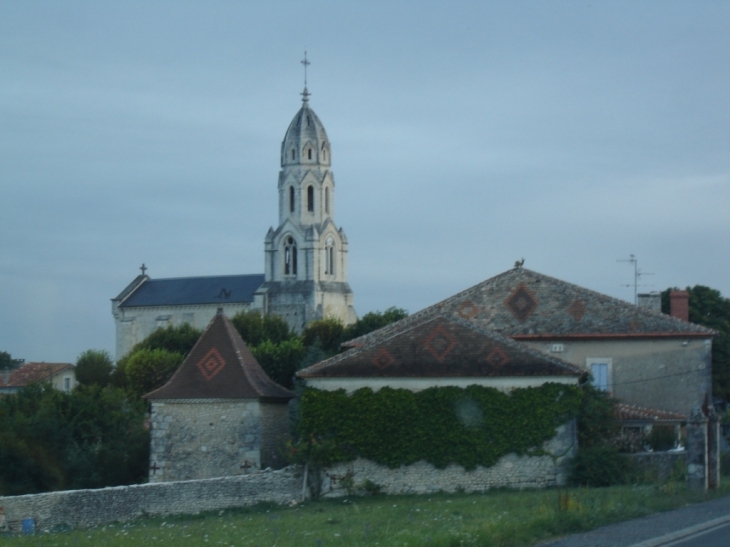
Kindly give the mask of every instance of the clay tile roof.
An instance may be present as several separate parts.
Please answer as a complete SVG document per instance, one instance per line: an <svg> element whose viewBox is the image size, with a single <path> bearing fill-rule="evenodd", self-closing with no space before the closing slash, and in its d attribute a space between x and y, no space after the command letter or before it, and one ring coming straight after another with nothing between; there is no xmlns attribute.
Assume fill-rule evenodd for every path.
<svg viewBox="0 0 730 547"><path fill-rule="evenodd" d="M437 316L410 323L408 328L398 330L389 337L359 346L301 371L297 375L302 378L331 377L499 377L534 376L579 376L582 372L577 366L544 354L496 333L484 330L463 319L443 316Z"/></svg>
<svg viewBox="0 0 730 547"><path fill-rule="evenodd" d="M218 314L212 320L196 344L170 380L163 386L143 396L147 399L255 398L279 402L285 402L295 397L294 393L277 384L268 377L249 350L230 320L223 314Z"/></svg>
<svg viewBox="0 0 730 547"><path fill-rule="evenodd" d="M619 421L624 422L632 421L649 422L682 422L687 420L688 416L684 414L642 407L623 403L616 404L616 414Z"/></svg>
<svg viewBox="0 0 730 547"><path fill-rule="evenodd" d="M68 363L48 363L28 362L9 372L8 382L6 385L4 374L0 372L0 387L22 387L47 380L51 378L55 375L67 369L73 369L75 365Z"/></svg>
<svg viewBox="0 0 730 547"><path fill-rule="evenodd" d="M348 347L364 344L371 340L389 336L424 318L443 315L461 318L485 329L492 330L516 339L546 338L635 337L685 337L692 336L709 337L715 334L714 330L644 308L523 268L515 268L487 280L404 319L346 343Z"/></svg>

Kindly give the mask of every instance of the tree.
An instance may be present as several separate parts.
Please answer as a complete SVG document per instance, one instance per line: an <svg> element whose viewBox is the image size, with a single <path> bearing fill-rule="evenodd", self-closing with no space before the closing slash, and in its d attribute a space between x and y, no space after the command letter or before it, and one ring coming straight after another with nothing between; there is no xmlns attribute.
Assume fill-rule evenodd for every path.
<svg viewBox="0 0 730 547"><path fill-rule="evenodd" d="M107 351L89 349L82 353L77 360L75 372L76 379L80 385L97 385L103 388L110 383L112 373L114 366L110 355Z"/></svg>
<svg viewBox="0 0 730 547"><path fill-rule="evenodd" d="M11 370L23 364L24 360L22 359L13 359L10 353L3 351L0 354L0 370Z"/></svg>
<svg viewBox="0 0 730 547"><path fill-rule="evenodd" d="M296 338L296 334L291 330L285 320L279 316L273 315L262 316L260 312L256 311L251 311L247 312L240 312L231 318L231 321L239 333L246 344L250 347L255 347L265 341L270 341L276 344Z"/></svg>
<svg viewBox="0 0 730 547"><path fill-rule="evenodd" d="M730 298L723 297L719 291L702 285L697 285L686 288L689 293L689 321L717 330L718 334L713 338L712 351L713 396L730 401ZM669 313L669 293L674 289L668 289L662 292L662 309L663 313Z"/></svg>
<svg viewBox="0 0 730 547"><path fill-rule="evenodd" d="M362 336L387 325L405 318L408 316L408 312L401 308L391 307L382 312L370 312L366 314L355 323L347 327L344 336L345 340L350 340Z"/></svg>
<svg viewBox="0 0 730 547"><path fill-rule="evenodd" d="M257 346L250 349L260 365L271 379L282 386L291 389L293 386L293 381L294 375L298 369L300 364L306 353L306 349L299 338L290 340L286 340L277 344L270 340L266 340Z"/></svg>
<svg viewBox="0 0 730 547"><path fill-rule="evenodd" d="M306 326L302 334L303 343L305 347L312 347L318 340L322 350L329 356L339 353L341 350L341 345L345 331L345 327L339 319L333 318L327 318L318 320L312 322Z"/></svg>
<svg viewBox="0 0 730 547"><path fill-rule="evenodd" d="M184 359L184 355L159 348L157 349L140 349L131 355L125 366L125 371L130 391L139 397L165 384L172 376Z"/></svg>

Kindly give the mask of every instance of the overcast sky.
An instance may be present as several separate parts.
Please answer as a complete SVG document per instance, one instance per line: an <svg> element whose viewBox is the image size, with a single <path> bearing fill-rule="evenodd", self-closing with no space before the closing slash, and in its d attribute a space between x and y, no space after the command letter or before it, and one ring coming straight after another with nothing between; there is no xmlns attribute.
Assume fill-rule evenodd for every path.
<svg viewBox="0 0 730 547"><path fill-rule="evenodd" d="M359 315L395 305L413 312L508 269L524 256L525 267L623 299L633 300L633 268L617 259L637 255L645 291L700 284L730 292L730 1L618 1L550 2L428 1L306 2L63 1L0 1L0 350L30 361L74 361L84 349L114 349L114 327L110 301L147 265L152 278L263 272L263 238L276 221L280 141L301 103L303 49L308 48L310 103L324 124L332 144L337 222L349 238L350 281Z"/></svg>

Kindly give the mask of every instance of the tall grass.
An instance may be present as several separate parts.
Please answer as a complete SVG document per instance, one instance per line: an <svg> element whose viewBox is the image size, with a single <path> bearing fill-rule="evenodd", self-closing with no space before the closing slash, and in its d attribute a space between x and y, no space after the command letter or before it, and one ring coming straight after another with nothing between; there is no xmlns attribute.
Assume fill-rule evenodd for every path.
<svg viewBox="0 0 730 547"><path fill-rule="evenodd" d="M719 491L709 495L689 492L682 483L669 483L659 486L625 486L595 489L558 489L535 491L495 491L483 494L440 494L429 496L383 496L329 500L290 507L265 506L192 516L148 519L90 529L3 538L8 546L91 546L128 547L140 545L179 547L211 545L263 547L342 546L422 546L431 547L476 546L502 547L528 545L556 536L594 528L609 523L667 510L730 493L730 481L725 480Z"/></svg>

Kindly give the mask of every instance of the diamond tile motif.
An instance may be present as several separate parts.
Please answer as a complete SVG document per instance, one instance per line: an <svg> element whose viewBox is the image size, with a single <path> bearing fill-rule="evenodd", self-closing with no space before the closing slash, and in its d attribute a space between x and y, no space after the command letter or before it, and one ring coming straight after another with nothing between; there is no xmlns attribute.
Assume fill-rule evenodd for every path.
<svg viewBox="0 0 730 547"><path fill-rule="evenodd" d="M499 368L505 365L509 360L508 356L504 352L501 348L495 347L485 359L488 363L496 368Z"/></svg>
<svg viewBox="0 0 730 547"><path fill-rule="evenodd" d="M384 348L381 348L375 356L373 357L372 362L376 367L382 369L386 368L391 365L395 360L391 354Z"/></svg>
<svg viewBox="0 0 730 547"><path fill-rule="evenodd" d="M455 346L456 345L456 341L450 333L441 325L438 325L431 333L425 341L425 347L438 361L442 361Z"/></svg>
<svg viewBox="0 0 730 547"><path fill-rule="evenodd" d="M517 319L521 322L524 322L534 311L538 305L537 299L529 289L524 284L520 284L510 295L505 301L505 305L514 316Z"/></svg>
<svg viewBox="0 0 730 547"><path fill-rule="evenodd" d="M208 381L215 377L225 366L226 362L220 354L215 348L212 348L196 365L203 375Z"/></svg>
<svg viewBox="0 0 730 547"><path fill-rule="evenodd" d="M573 317L575 321L580 321L585 314L586 308L584 303L580 298L576 298L567 309L568 313Z"/></svg>
<svg viewBox="0 0 730 547"><path fill-rule="evenodd" d="M476 316L479 311L477 307L474 303L470 301L466 301L457 309L457 314L464 319L469 320Z"/></svg>

